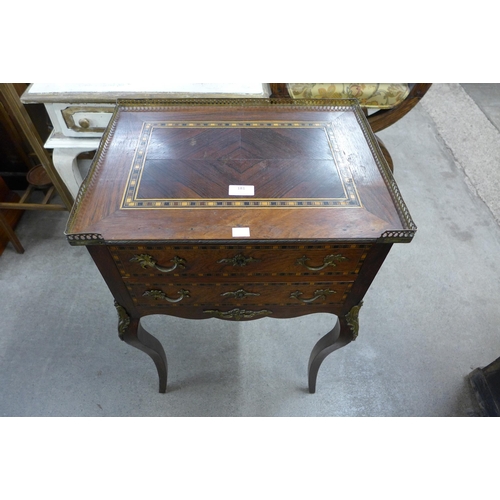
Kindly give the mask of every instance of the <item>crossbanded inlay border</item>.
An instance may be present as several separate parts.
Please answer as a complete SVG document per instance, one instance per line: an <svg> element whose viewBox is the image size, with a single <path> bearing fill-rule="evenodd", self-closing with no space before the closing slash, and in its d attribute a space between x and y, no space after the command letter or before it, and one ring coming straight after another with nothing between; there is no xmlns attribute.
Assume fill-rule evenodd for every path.
<svg viewBox="0 0 500 500"><path fill-rule="evenodd" d="M361 208L362 204L352 175L347 164L337 161L339 153L335 142L331 122L314 121L152 121L143 123L121 204L121 209L178 209L255 208ZM139 188L146 161L149 144L154 130L159 128L270 128L320 128L324 130L344 193L344 197L328 198L281 198L277 199L252 197L196 199L159 198L155 199L138 197Z"/></svg>

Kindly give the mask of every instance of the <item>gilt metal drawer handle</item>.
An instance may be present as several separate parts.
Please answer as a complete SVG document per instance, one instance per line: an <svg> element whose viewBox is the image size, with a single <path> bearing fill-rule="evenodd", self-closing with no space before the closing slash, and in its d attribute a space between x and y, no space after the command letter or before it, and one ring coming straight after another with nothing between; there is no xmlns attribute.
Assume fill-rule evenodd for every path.
<svg viewBox="0 0 500 500"><path fill-rule="evenodd" d="M229 297L241 299L250 296L260 296L260 293L256 293L248 292L242 289L238 289L240 290L227 292L221 294L222 297Z"/></svg>
<svg viewBox="0 0 500 500"><path fill-rule="evenodd" d="M232 258L225 258L218 261L216 262L219 263L223 263L232 264L233 266L237 266L242 267L247 265L248 263L253 262L260 262L260 260L252 257L246 257L241 254L239 254Z"/></svg>
<svg viewBox="0 0 500 500"><path fill-rule="evenodd" d="M181 268L185 268L186 261L183 259L177 256L169 261L175 264L169 268L163 266L159 266L152 256L145 254L141 254L139 255L135 255L129 262L138 262L144 270L149 267L154 268L161 272L166 273L174 271L177 267Z"/></svg>
<svg viewBox="0 0 500 500"><path fill-rule="evenodd" d="M294 298L301 301L306 303L310 303L320 298L326 299L327 295L333 294L337 292L336 291L328 289L324 289L324 290L319 289L314 292L313 297L308 299L303 299L299 297L304 294L298 290L290 294L290 298Z"/></svg>
<svg viewBox="0 0 500 500"><path fill-rule="evenodd" d="M149 290L143 293L143 296L148 296L153 298L156 300L165 300L172 303L180 302L184 297L190 297L190 291L182 289L178 291L179 298L175 299L169 298L163 291L159 290Z"/></svg>
<svg viewBox="0 0 500 500"><path fill-rule="evenodd" d="M212 316L222 319L233 319L237 320L248 319L252 319L259 316L264 316L271 315L273 311L267 310L252 311L236 308L226 312L218 310L204 310L203 312Z"/></svg>
<svg viewBox="0 0 500 500"><path fill-rule="evenodd" d="M330 266L336 267L337 262L348 260L348 259L340 254L331 255L327 255L323 260L323 265L316 267L309 266L305 263L310 260L308 257L304 256L296 260L296 264L305 266L308 269L314 271L318 271Z"/></svg>

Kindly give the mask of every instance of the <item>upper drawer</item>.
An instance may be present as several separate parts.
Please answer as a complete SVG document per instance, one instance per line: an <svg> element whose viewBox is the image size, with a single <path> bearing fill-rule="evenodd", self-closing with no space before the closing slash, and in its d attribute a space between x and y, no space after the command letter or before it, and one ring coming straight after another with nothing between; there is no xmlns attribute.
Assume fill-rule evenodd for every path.
<svg viewBox="0 0 500 500"><path fill-rule="evenodd" d="M102 136L113 114L115 108L115 104L82 104L60 103L51 103L45 105L54 128L54 132L56 136L93 138Z"/></svg>
<svg viewBox="0 0 500 500"><path fill-rule="evenodd" d="M115 107L109 106L70 106L61 110L62 117L67 128L79 134L102 134L106 128L112 116Z"/></svg>
<svg viewBox="0 0 500 500"><path fill-rule="evenodd" d="M258 245L254 246L242 245L208 245L192 246L186 245L164 246L111 246L110 251L123 277L132 280L144 278L169 281L183 277L187 278L195 276L211 278L250 277L257 280L261 275L265 280L270 276L278 277L307 276L316 276L343 277L357 273L371 245L338 244L340 245Z"/></svg>

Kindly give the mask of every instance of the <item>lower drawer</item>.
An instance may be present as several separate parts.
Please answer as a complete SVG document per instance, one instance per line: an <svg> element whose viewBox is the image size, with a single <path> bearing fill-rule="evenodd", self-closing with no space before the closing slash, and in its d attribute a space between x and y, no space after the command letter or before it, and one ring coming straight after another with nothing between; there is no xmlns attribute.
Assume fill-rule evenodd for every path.
<svg viewBox="0 0 500 500"><path fill-rule="evenodd" d="M166 284L136 284L128 283L127 287L134 302L138 306L146 306L158 309L172 307L195 307L199 305L222 306L273 305L328 304L338 304L344 302L352 286L353 281L343 282L317 282L309 283L299 282L267 283L251 282L206 284L198 283Z"/></svg>

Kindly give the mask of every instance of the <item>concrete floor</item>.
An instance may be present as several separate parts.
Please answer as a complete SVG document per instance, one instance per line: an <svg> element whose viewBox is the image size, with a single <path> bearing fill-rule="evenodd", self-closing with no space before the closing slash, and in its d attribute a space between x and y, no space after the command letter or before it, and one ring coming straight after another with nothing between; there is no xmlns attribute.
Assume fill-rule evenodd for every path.
<svg viewBox="0 0 500 500"><path fill-rule="evenodd" d="M334 317L324 314L288 320L263 319L239 324L217 320L193 321L155 316L147 318L144 324L163 344L169 360L169 390L165 395L157 393L157 374L150 358L119 340L113 298L84 248L70 247L63 235L68 213L25 212L17 231L26 251L21 256L9 245L0 259L0 416L480 416L479 409L466 377L474 368L486 366L500 355L500 308L497 301L500 294L500 213L494 204L500 189L497 153L477 141L470 145L463 139L455 146L458 132L448 133L459 126L466 138L486 127L462 118L472 116L487 120L489 135L499 134L500 85L434 85L422 102L400 122L379 134L394 158L396 180L419 230L412 244L395 245L369 291L360 314L360 335L355 342L327 357L320 370L316 395L307 393L307 360L314 343L334 325ZM453 117L448 102L460 103L461 118Z"/></svg>

